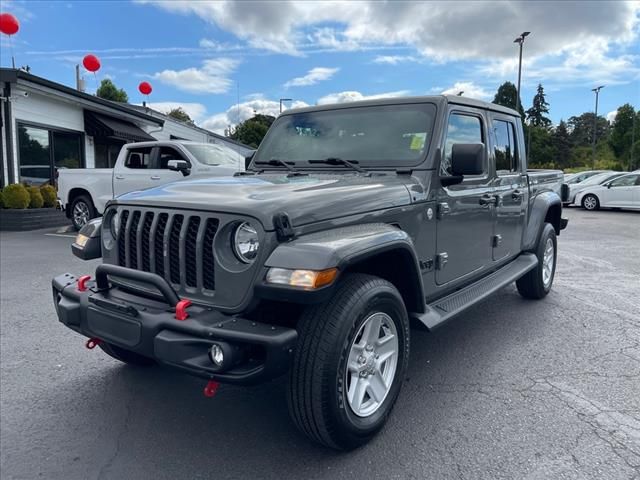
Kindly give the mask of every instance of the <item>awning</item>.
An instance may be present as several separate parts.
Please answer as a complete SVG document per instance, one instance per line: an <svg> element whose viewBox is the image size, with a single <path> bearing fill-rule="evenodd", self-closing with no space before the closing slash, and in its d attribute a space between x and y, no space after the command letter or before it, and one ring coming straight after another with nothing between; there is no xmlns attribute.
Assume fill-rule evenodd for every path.
<svg viewBox="0 0 640 480"><path fill-rule="evenodd" d="M93 137L112 138L130 142L155 141L156 139L132 123L127 121L85 110L84 112L85 130L86 134Z"/></svg>

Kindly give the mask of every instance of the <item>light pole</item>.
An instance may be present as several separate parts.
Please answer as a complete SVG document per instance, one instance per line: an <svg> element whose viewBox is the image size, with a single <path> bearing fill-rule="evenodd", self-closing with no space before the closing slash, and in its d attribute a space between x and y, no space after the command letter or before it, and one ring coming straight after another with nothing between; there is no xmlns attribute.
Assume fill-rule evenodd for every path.
<svg viewBox="0 0 640 480"><path fill-rule="evenodd" d="M592 164L593 162L592 168L595 169L596 157L596 151L597 129L598 103L599 95L600 90L606 86L602 85L591 90L595 93L595 108L594 123L592 151Z"/></svg>
<svg viewBox="0 0 640 480"><path fill-rule="evenodd" d="M520 111L520 98L521 78L522 62L522 58L523 46L525 39L532 32L524 32L513 41L519 44L519 59L518 74L518 78L516 96L516 110Z"/></svg>
<svg viewBox="0 0 640 480"><path fill-rule="evenodd" d="M282 113L283 107L283 102L286 101L292 101L292 99L290 98L283 98L279 99L279 112Z"/></svg>

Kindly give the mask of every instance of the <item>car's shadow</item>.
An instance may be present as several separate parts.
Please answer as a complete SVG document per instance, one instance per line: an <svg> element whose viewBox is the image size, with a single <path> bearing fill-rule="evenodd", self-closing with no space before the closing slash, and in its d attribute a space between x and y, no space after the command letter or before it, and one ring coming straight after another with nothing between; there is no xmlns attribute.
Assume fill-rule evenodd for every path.
<svg viewBox="0 0 640 480"><path fill-rule="evenodd" d="M372 452L386 449L390 455L403 449L403 439L409 442L414 437L424 437L430 416L424 413L439 407L432 405L428 392L430 386L477 380L495 354L516 337L536 336L539 325L534 306L541 304L522 300L511 287L433 333L413 329L410 367L405 386L388 426L371 444L350 454L340 454L313 444L295 430L287 414L285 377L257 387L221 386L215 398L205 398L202 393L205 381L182 375L161 367L135 368L118 364L107 357L97 359L99 367L85 378L76 377L60 384L49 396L55 414L47 417L51 424L44 429L62 429L63 451L69 451L69 461L78 463L77 473L87 461L94 466L95 477L108 478L194 478L198 477L237 478L281 478L290 473L289 463L294 456L298 466L295 478L309 478L329 469L350 470L352 465L366 463L365 471L376 474L376 464L366 460ZM455 415L455 405L437 416ZM299 471L299 465L306 465L307 471ZM105 355L97 349L91 355Z"/></svg>

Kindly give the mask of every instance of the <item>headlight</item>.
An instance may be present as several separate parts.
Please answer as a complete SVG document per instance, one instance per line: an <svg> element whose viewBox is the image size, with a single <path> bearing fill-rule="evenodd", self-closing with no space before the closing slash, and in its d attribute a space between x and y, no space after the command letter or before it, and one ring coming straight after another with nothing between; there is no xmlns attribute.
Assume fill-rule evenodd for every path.
<svg viewBox="0 0 640 480"><path fill-rule="evenodd" d="M110 217L109 222L109 229L112 236L114 240L117 239L118 235L118 231L120 224L120 212L117 211Z"/></svg>
<svg viewBox="0 0 640 480"><path fill-rule="evenodd" d="M238 259L245 263L250 263L254 261L257 256L259 246L259 238L256 230L249 222L244 222L235 229L232 242L234 252Z"/></svg>

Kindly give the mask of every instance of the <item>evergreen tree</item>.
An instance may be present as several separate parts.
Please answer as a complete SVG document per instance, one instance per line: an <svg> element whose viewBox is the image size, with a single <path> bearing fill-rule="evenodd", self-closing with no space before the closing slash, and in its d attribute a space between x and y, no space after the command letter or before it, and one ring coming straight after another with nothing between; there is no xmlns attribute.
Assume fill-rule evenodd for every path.
<svg viewBox="0 0 640 480"><path fill-rule="evenodd" d="M632 144L635 110L633 106L627 103L618 108L609 139L609 143L617 158L620 158L624 163L628 164Z"/></svg>
<svg viewBox="0 0 640 480"><path fill-rule="evenodd" d="M106 78L102 80L100 85L96 92L96 96L101 98L118 102L127 103L128 101L128 96L126 92L122 89L118 89L111 79Z"/></svg>
<svg viewBox="0 0 640 480"><path fill-rule="evenodd" d="M547 102L543 87L540 83L537 88L537 92L533 99L532 106L526 113L529 123L537 127L544 127L548 128L551 124L551 120L544 114L549 114L549 103Z"/></svg>
<svg viewBox="0 0 640 480"><path fill-rule="evenodd" d="M522 103L517 101L518 94L516 86L512 83L507 81L500 85L494 98L492 103L500 105L517 110L518 110L524 120L524 112L522 108ZM518 104L520 108L516 108Z"/></svg>
<svg viewBox="0 0 640 480"><path fill-rule="evenodd" d="M552 134L552 145L553 143L555 157L554 162L557 168L566 168L571 166L571 141L566 122L562 119Z"/></svg>

